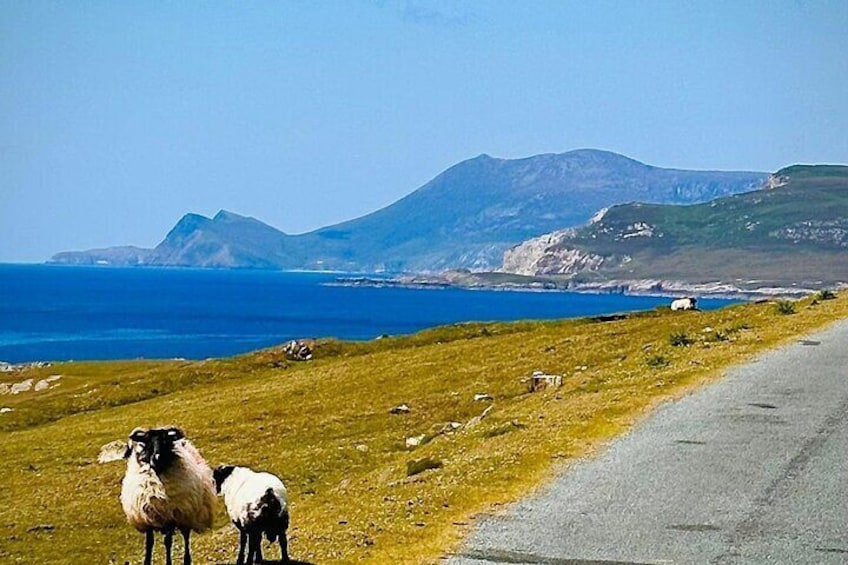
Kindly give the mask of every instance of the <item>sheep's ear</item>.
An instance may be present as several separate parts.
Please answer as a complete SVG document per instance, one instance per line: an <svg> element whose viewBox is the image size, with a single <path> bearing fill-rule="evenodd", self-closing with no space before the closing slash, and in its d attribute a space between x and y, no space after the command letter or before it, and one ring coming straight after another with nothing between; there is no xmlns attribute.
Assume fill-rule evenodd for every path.
<svg viewBox="0 0 848 565"><path fill-rule="evenodd" d="M169 438L175 441L178 440L183 439L185 436L184 432L180 429L175 427L171 427L173 428L168 429L167 434Z"/></svg>
<svg viewBox="0 0 848 565"><path fill-rule="evenodd" d="M147 438L147 431L142 428L136 428L129 434L129 440L137 442L144 442Z"/></svg>
<svg viewBox="0 0 848 565"><path fill-rule="evenodd" d="M213 480L217 494L220 494L222 489L223 484L226 480L233 472L235 469L235 467L231 465L219 465L213 472Z"/></svg>
<svg viewBox="0 0 848 565"><path fill-rule="evenodd" d="M123 441L117 440L112 442L108 443L101 447L98 458L98 462L102 464L120 460L128 457L131 452L128 444Z"/></svg>

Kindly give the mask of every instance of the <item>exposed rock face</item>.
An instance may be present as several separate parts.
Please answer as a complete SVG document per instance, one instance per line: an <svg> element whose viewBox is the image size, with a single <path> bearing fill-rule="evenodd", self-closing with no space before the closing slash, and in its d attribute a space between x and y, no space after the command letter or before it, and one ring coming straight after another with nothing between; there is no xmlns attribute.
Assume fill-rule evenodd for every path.
<svg viewBox="0 0 848 565"><path fill-rule="evenodd" d="M843 247L848 247L848 218L839 218L831 221L809 220L800 222L769 232L770 237L792 241L793 243L810 242Z"/></svg>
<svg viewBox="0 0 848 565"><path fill-rule="evenodd" d="M762 188L765 190L770 190L774 189L779 188L789 183L789 177L785 175L776 174L774 175L769 175L764 184Z"/></svg>
<svg viewBox="0 0 848 565"><path fill-rule="evenodd" d="M503 260L503 271L518 274L532 276L557 274L570 275L590 271L597 271L607 259L600 255L568 247L568 240L574 237L574 230L569 229L541 236L527 241L506 251Z"/></svg>

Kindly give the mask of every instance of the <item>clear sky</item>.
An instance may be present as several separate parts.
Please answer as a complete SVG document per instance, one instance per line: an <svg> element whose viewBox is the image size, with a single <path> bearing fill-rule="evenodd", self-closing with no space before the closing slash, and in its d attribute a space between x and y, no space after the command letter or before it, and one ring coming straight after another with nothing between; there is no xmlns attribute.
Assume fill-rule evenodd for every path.
<svg viewBox="0 0 848 565"><path fill-rule="evenodd" d="M771 171L791 163L848 163L848 1L762 1L646 2L342 0L330 2L52 2L0 0L0 261L42 261L57 251L126 244L154 247L184 212L211 214L222 208L256 217L291 234L365 214L407 194L456 162L484 153L501 158L590 147L615 151L653 165L680 168Z"/></svg>

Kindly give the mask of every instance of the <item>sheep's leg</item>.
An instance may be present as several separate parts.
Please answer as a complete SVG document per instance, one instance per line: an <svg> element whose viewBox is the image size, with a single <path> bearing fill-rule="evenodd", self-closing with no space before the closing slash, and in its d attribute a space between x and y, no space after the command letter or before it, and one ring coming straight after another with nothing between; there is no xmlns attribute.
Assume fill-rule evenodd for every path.
<svg viewBox="0 0 848 565"><path fill-rule="evenodd" d="M247 541L247 532L239 527L240 538L238 559L237 559L236 565L244 565L245 552Z"/></svg>
<svg viewBox="0 0 848 565"><path fill-rule="evenodd" d="M279 543L281 551L281 563L288 563L290 560L288 553L287 542L287 536L285 531L279 535Z"/></svg>
<svg viewBox="0 0 848 565"><path fill-rule="evenodd" d="M260 537L254 532L250 532L248 535L248 554L247 565L254 565L255 561L254 560L257 553L258 546L260 541Z"/></svg>
<svg viewBox="0 0 848 565"><path fill-rule="evenodd" d="M282 516L281 530L278 534L278 537L281 550L281 563L288 563L290 560L288 553L287 534L287 530L289 526L289 515L287 511Z"/></svg>
<svg viewBox="0 0 848 565"><path fill-rule="evenodd" d="M148 530L146 533L144 565L151 565L152 561L152 555L154 543L154 534L153 530Z"/></svg>
<svg viewBox="0 0 848 565"><path fill-rule="evenodd" d="M183 565L191 565L192 562L190 550L190 535L191 531L190 528L185 528L180 528L183 537L184 543L184 552Z"/></svg>
<svg viewBox="0 0 848 565"><path fill-rule="evenodd" d="M256 549L256 563L260 564L264 562L263 560L262 551L261 544L262 546L262 535L261 531L255 534L257 538Z"/></svg>
<svg viewBox="0 0 848 565"><path fill-rule="evenodd" d="M165 531L164 532L164 542L166 553L166 565L172 565L172 547L174 529L170 529Z"/></svg>

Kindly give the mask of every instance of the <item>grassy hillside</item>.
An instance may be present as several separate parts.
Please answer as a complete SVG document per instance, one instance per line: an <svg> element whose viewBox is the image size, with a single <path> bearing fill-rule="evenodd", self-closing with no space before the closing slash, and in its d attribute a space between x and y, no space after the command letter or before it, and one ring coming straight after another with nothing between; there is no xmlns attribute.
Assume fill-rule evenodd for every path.
<svg viewBox="0 0 848 565"><path fill-rule="evenodd" d="M2 383L60 374L59 386L45 391L0 396L0 406L14 409L0 416L0 562L55 563L139 563L143 538L126 525L118 500L123 463L95 464L100 445L125 437L135 425L181 425L211 463L239 463L273 471L285 478L292 501L291 555L310 563L428 563L455 547L476 513L487 512L532 490L561 465L585 455L624 430L654 405L721 375L724 367L848 315L848 295L833 300L797 302L794 314L780 314L773 303L747 304L710 312L674 313L664 309L610 322L586 320L503 324L467 324L430 330L413 336L356 343L320 342L314 362L286 363L278 348L229 359L194 362L140 362L63 364L0 376ZM213 533L195 537L196 563L233 563L238 539L221 510ZM538 370L565 375L563 388L530 393L522 380ZM408 477L408 463L426 457L442 465ZM424 434L430 441L412 450L405 448L405 438ZM409 415L391 415L388 409L403 402L411 407ZM450 421L464 424L454 433L438 434ZM475 426L466 424L492 404L488 416ZM495 401L474 402L475 393L488 393Z"/></svg>
<svg viewBox="0 0 848 565"><path fill-rule="evenodd" d="M633 258L630 262L608 270L607 274L697 280L767 279L779 283L820 280L829 283L848 280L848 166L792 166L773 175L777 187L719 199L710 203L687 206L633 204L614 207L599 222L580 231L575 239L565 243L601 255Z"/></svg>
<svg viewBox="0 0 848 565"><path fill-rule="evenodd" d="M690 206L677 206L635 203L612 207L597 221L577 230L556 232L529 241L506 252L503 269L528 275L564 275L577 282L608 280L661 279L697 283L721 281L742 288L800 285L807 288L822 288L848 281L848 166L808 166L796 165L782 170L771 176L763 189Z"/></svg>

